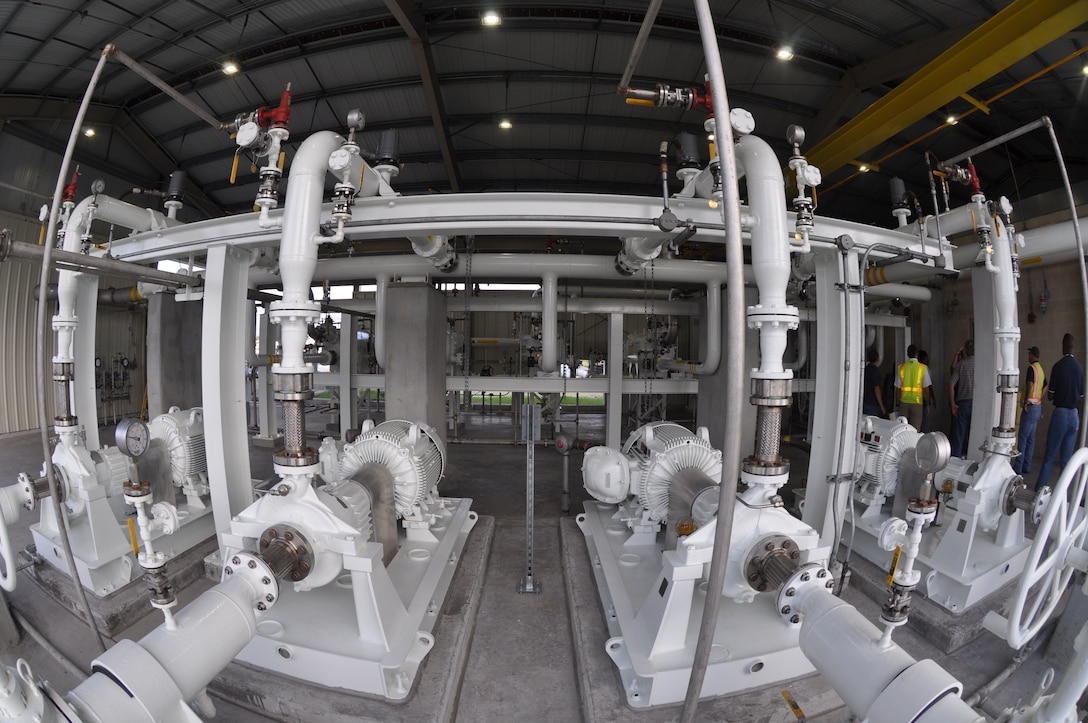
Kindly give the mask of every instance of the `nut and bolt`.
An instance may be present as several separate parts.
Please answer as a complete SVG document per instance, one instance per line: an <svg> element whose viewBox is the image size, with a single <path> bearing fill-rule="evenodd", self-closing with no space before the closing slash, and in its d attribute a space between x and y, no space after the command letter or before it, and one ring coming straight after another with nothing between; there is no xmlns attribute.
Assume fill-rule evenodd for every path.
<svg viewBox="0 0 1088 723"><path fill-rule="evenodd" d="M297 581L301 580L301 574L297 571L292 571L290 575L291 580L293 581Z"/></svg>
<svg viewBox="0 0 1088 723"><path fill-rule="evenodd" d="M233 570L230 566L226 567L224 571L226 575L231 575L233 574Z"/></svg>
<svg viewBox="0 0 1088 723"><path fill-rule="evenodd" d="M287 531L284 535L285 540L290 541L294 540L294 536L291 531Z"/></svg>
<svg viewBox="0 0 1088 723"><path fill-rule="evenodd" d="M257 610L260 611L264 611L268 608L264 602L258 602L256 606Z"/></svg>
<svg viewBox="0 0 1088 723"><path fill-rule="evenodd" d="M776 548L773 542L767 542L763 548L767 551L772 551Z"/></svg>
<svg viewBox="0 0 1088 723"><path fill-rule="evenodd" d="M261 581L263 585L267 585L271 584L271 580L268 576L263 576Z"/></svg>
<svg viewBox="0 0 1088 723"><path fill-rule="evenodd" d="M817 577L822 579L823 578L827 577L828 573L826 570L820 569L817 573Z"/></svg>
<svg viewBox="0 0 1088 723"><path fill-rule="evenodd" d="M247 564L247 565L250 569L254 569L258 566L254 560L249 560Z"/></svg>
<svg viewBox="0 0 1088 723"><path fill-rule="evenodd" d="M238 565L242 562L238 556L234 556L231 561L233 565Z"/></svg>
<svg viewBox="0 0 1088 723"><path fill-rule="evenodd" d="M262 548L266 548L268 547L270 543L268 539L262 538L260 541L260 547Z"/></svg>
<svg viewBox="0 0 1088 723"><path fill-rule="evenodd" d="M790 622L794 624L798 624L800 621L800 616L795 614L790 618Z"/></svg>
<svg viewBox="0 0 1088 723"><path fill-rule="evenodd" d="M791 587L792 588L788 588L785 592L785 596L787 597L791 597L795 595L796 591L796 589Z"/></svg>
<svg viewBox="0 0 1088 723"><path fill-rule="evenodd" d="M826 584L826 588L829 589L833 589L835 585L834 581L833 580L829 580Z"/></svg>
<svg viewBox="0 0 1088 723"><path fill-rule="evenodd" d="M803 573L800 577L801 582L808 582L810 579L810 574L806 572L807 573Z"/></svg>
<svg viewBox="0 0 1088 723"><path fill-rule="evenodd" d="M784 615L789 615L791 611L791 607L788 605L786 605L781 608L781 614Z"/></svg>
<svg viewBox="0 0 1088 723"><path fill-rule="evenodd" d="M274 528L269 528L266 532L269 538L274 539L278 536L278 531Z"/></svg>
<svg viewBox="0 0 1088 723"><path fill-rule="evenodd" d="M272 603L273 602L275 598L273 594L269 593L265 596L265 598L268 603Z"/></svg>
<svg viewBox="0 0 1088 723"><path fill-rule="evenodd" d="M301 561L298 566L300 571L304 573L310 571L310 565L305 561Z"/></svg>

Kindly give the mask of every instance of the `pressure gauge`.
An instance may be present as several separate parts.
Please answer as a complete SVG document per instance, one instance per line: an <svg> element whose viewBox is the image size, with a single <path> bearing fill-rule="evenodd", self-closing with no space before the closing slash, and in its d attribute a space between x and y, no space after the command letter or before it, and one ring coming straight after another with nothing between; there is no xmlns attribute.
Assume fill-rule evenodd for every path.
<svg viewBox="0 0 1088 723"><path fill-rule="evenodd" d="M136 418L125 418L117 425L115 433L115 443L122 453L134 458L139 457L147 451L150 443L150 432L148 426L142 421Z"/></svg>
<svg viewBox="0 0 1088 723"><path fill-rule="evenodd" d="M106 189L106 184L104 179L98 178L92 182L91 186L91 190L93 194L99 194L103 193Z"/></svg>

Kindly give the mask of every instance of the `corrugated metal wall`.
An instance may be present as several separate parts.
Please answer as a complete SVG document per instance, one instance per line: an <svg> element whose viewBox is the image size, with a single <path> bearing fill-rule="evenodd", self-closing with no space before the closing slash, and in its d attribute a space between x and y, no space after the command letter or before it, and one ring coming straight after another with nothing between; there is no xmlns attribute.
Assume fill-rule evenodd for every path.
<svg viewBox="0 0 1088 723"><path fill-rule="evenodd" d="M39 265L11 261L0 263L0 405L0 434L36 428L39 423L36 408L35 324L36 305L32 290L38 285L40 270ZM99 370L77 370L77 377L94 374L101 401L98 411L101 423L112 423L116 418L141 411L145 387L145 365L146 313L144 307L100 307L96 335L96 355L104 362ZM11 229L17 241L37 242L40 226L36 219L27 219L0 211L0 227ZM99 288L131 286L123 279L101 278ZM133 368L123 369L120 364L122 356L135 364ZM48 415L53 417L51 383L47 395L50 405ZM53 354L53 338L50 332L47 354ZM104 375L111 373L110 386L106 386ZM55 306L47 312L52 316Z"/></svg>

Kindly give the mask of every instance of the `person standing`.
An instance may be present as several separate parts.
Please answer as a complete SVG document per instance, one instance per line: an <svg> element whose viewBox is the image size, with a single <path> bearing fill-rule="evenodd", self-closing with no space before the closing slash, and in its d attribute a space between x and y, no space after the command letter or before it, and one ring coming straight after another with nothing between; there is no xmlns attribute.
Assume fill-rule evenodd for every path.
<svg viewBox="0 0 1088 723"><path fill-rule="evenodd" d="M974 357L975 347L973 338L964 342L962 359L956 364L949 382L949 395L951 412L953 416L952 456L962 457L968 447L969 436L973 405L973 393L975 361Z"/></svg>
<svg viewBox="0 0 1088 723"><path fill-rule="evenodd" d="M1082 365L1073 357L1073 336L1067 333L1062 337L1062 358L1055 363L1050 374L1047 396L1055 405L1048 430L1044 460L1036 486L1037 489L1047 485L1052 466L1060 453L1059 474L1072 455L1076 442L1079 425L1079 410L1084 392L1084 371Z"/></svg>
<svg viewBox="0 0 1088 723"><path fill-rule="evenodd" d="M885 418L887 414L881 387L881 374L878 366L880 359L879 351L874 347L870 347L866 353L867 363L864 369L863 382L863 414Z"/></svg>
<svg viewBox="0 0 1088 723"><path fill-rule="evenodd" d="M1037 427L1042 414L1042 396L1047 384L1042 365L1039 361L1039 347L1032 346L1027 349L1029 365L1025 375L1025 379L1017 447L1020 455L1013 461L1013 469L1018 474L1027 475L1030 471L1034 450Z"/></svg>
<svg viewBox="0 0 1088 723"><path fill-rule="evenodd" d="M899 365L895 381L897 391L897 414L905 417L916 430L921 428L925 408L931 404L931 390L932 382L927 366L920 363L917 358L918 350L915 344L910 344L907 350L908 360Z"/></svg>

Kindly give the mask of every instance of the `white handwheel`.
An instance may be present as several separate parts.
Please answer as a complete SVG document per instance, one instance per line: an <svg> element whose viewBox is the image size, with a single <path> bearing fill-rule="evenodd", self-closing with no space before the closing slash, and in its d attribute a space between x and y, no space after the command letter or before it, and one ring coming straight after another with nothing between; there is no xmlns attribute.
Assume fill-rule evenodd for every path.
<svg viewBox="0 0 1088 723"><path fill-rule="evenodd" d="M1088 531L1088 518L1085 505L1088 501L1088 448L1081 448L1070 458L1054 488L1049 504L1040 521L1008 616L1006 638L1009 645L1018 649L1036 635L1053 613L1075 569L1070 560L1070 552L1081 550Z"/></svg>

